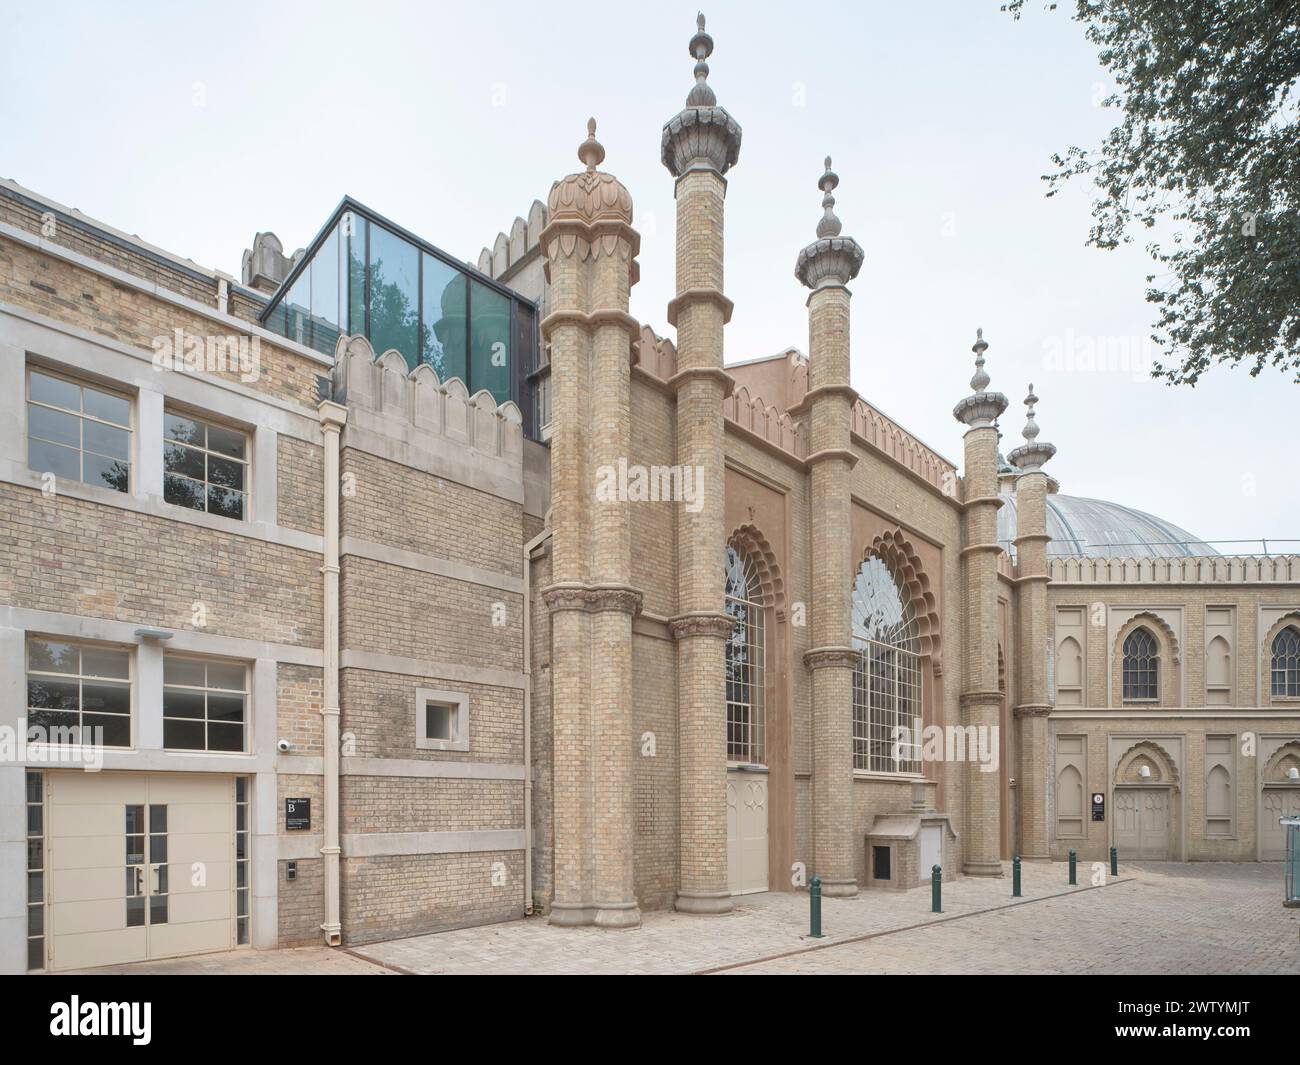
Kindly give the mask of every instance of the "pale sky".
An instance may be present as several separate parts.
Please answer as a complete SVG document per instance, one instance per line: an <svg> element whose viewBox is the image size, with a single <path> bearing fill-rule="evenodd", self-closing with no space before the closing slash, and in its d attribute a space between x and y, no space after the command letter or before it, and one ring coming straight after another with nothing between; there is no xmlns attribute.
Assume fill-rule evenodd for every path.
<svg viewBox="0 0 1300 1065"><path fill-rule="evenodd" d="M1042 436L1060 449L1048 467L1066 493L1115 500L1156 514L1207 540L1300 538L1294 440L1300 388L1282 373L1215 369L1193 391L1144 379L1154 309L1143 300L1148 261L1140 246L1109 254L1085 247L1092 194L1084 184L1048 201L1041 179L1053 151L1098 143L1118 115L1094 104L1110 90L1079 25L1035 2L1019 24L998 10L1000 0L944 0L921 4L874 3L708 3L712 87L745 132L738 165L728 174L726 290L736 309L725 339L729 363L807 345L806 295L792 271L821 214L816 182L828 152L841 179L836 212L867 252L853 300L853 384L863 396L959 465L962 433L950 410L969 389L975 327L985 328L992 385L1013 400L1003 424L1005 450L1018 445L1026 383L1035 383ZM447 251L470 261L558 178L579 167L575 152L594 114L608 169L630 188L642 237L641 282L633 291L632 314L671 337L663 309L674 292L672 179L659 162L660 127L682 107L691 85L695 4L382 4L5 3L6 59L0 70L0 175L205 266L235 274L256 230L273 229L289 250L307 244L345 192Z"/></svg>

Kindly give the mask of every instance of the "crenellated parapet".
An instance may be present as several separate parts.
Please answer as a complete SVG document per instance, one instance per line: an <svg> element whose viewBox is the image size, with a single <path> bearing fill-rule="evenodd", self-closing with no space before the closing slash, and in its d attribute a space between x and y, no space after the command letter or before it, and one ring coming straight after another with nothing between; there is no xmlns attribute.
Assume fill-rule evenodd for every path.
<svg viewBox="0 0 1300 1065"><path fill-rule="evenodd" d="M760 396L751 396L747 388L741 386L723 401L723 415L728 421L756 435L765 441L800 459L807 458L807 437L800 425L791 415L765 402Z"/></svg>
<svg viewBox="0 0 1300 1065"><path fill-rule="evenodd" d="M541 234L549 219L547 207L539 200L535 200L529 210L526 221L523 217L516 217L508 233L502 232L498 234L491 248L484 247L480 253L476 264L479 270L497 280L506 279L524 263L533 259L539 250Z"/></svg>
<svg viewBox="0 0 1300 1065"><path fill-rule="evenodd" d="M662 382L670 381L677 372L677 351L672 339L658 336L651 327L642 325L639 338L632 343L632 365L637 367L650 376Z"/></svg>
<svg viewBox="0 0 1300 1065"><path fill-rule="evenodd" d="M1288 584L1300 581L1300 555L1273 556L1208 556L1173 558L1069 558L1048 560L1048 576L1054 584Z"/></svg>
<svg viewBox="0 0 1300 1065"><path fill-rule="evenodd" d="M955 466L912 436L891 419L862 399L858 399L852 409L852 432L865 443L901 465L948 495L959 495L958 488L960 483Z"/></svg>
<svg viewBox="0 0 1300 1065"><path fill-rule="evenodd" d="M341 337L337 347L333 378L335 399L349 408L349 431L356 429L387 436L424 450L453 446L469 449L479 458L517 474L522 462L523 438L521 412L512 400L499 405L486 389L471 395L459 377L441 382L432 367L423 364L410 371L401 353L391 349L376 357L370 343L360 335Z"/></svg>

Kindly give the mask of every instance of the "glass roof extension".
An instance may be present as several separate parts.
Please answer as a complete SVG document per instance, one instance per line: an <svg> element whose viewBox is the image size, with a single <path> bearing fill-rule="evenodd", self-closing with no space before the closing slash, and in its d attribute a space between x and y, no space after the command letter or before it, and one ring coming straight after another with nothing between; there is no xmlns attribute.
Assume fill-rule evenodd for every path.
<svg viewBox="0 0 1300 1065"><path fill-rule="evenodd" d="M346 196L260 316L267 329L327 355L333 353L340 334L357 332L367 337L377 354L396 348L412 369L421 364L431 365L441 381L460 377L471 395L486 388L499 404L514 399L523 414L525 434L536 438L534 386L528 377L538 362L537 305Z"/></svg>

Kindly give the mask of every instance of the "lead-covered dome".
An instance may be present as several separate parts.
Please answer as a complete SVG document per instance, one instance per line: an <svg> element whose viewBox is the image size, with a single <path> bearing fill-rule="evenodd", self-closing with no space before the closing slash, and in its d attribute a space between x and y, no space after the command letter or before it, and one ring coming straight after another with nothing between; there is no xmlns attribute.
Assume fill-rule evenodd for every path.
<svg viewBox="0 0 1300 1065"><path fill-rule="evenodd" d="M1181 527L1142 511L1113 502L1053 493L1047 496L1047 531L1052 540L1047 547L1048 559L1064 557L1164 558L1217 555L1216 550ZM1004 481L1002 493L1003 506L998 510L998 538L1003 547L1013 555L1017 524L1016 502L1009 478Z"/></svg>

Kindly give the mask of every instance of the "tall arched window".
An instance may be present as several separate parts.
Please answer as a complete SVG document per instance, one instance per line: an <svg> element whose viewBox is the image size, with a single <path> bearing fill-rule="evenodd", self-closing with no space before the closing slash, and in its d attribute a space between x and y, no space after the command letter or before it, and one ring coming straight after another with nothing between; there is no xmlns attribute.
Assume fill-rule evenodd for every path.
<svg viewBox="0 0 1300 1065"><path fill-rule="evenodd" d="M1271 674L1272 679L1271 690L1274 697L1300 697L1300 630L1293 626L1287 626L1276 635L1272 643Z"/></svg>
<svg viewBox="0 0 1300 1065"><path fill-rule="evenodd" d="M1159 696L1159 645L1150 631L1142 626L1133 630L1126 638L1123 645L1122 688L1124 700L1156 700Z"/></svg>
<svg viewBox="0 0 1300 1065"><path fill-rule="evenodd" d="M727 721L727 757L730 762L765 765L764 717L765 667L764 612L757 570L751 559L728 545L725 562L725 610L734 620L732 631L725 644L725 662Z"/></svg>
<svg viewBox="0 0 1300 1065"><path fill-rule="evenodd" d="M853 748L855 769L883 772L920 773L919 740L915 727L921 714L921 661L918 630L913 604L881 558L871 557L860 566L852 590L852 619L854 647L859 653L854 673L853 700ZM900 743L899 726L909 729L905 743Z"/></svg>

